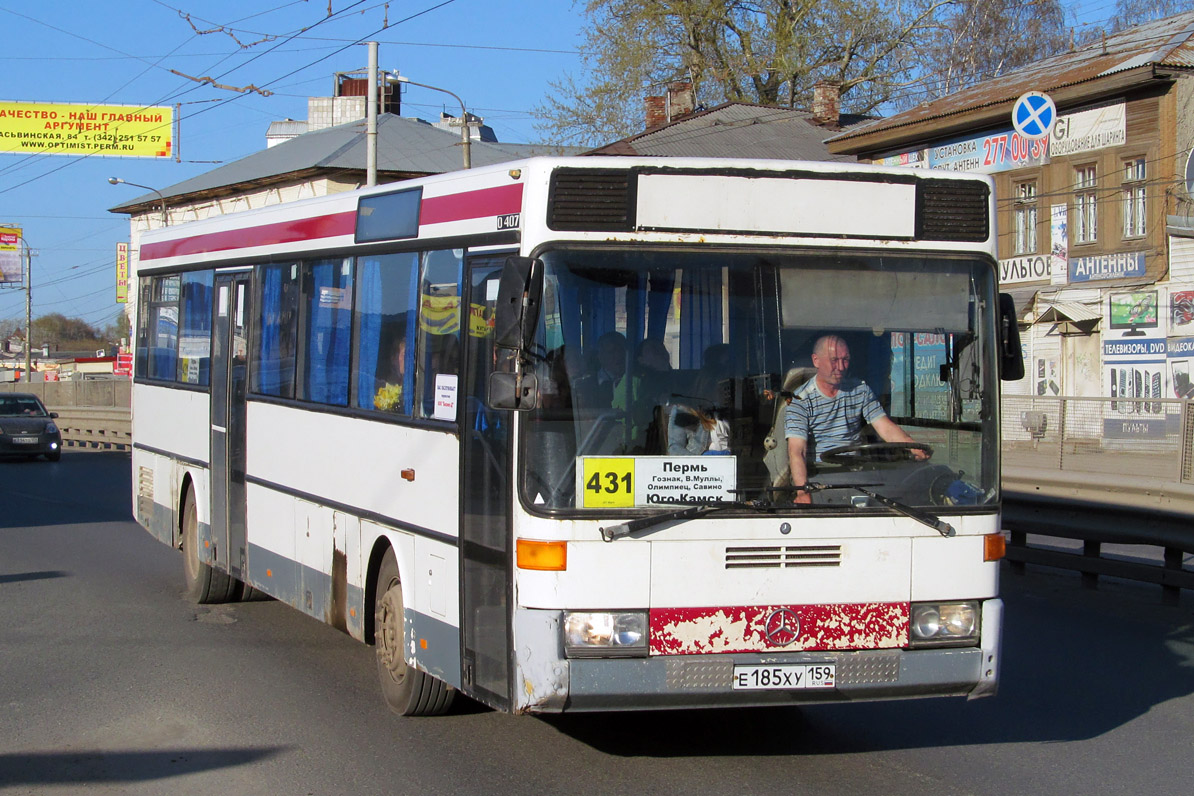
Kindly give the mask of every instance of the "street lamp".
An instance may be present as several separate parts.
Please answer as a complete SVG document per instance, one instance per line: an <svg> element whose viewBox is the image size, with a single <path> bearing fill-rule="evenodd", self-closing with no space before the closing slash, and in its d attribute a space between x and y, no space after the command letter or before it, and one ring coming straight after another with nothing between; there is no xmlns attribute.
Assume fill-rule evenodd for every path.
<svg viewBox="0 0 1194 796"><path fill-rule="evenodd" d="M168 226L166 198L161 192L153 188L135 183L130 182L118 177L109 177L108 182L113 185L123 184L144 189L155 193L161 200L161 218L162 226Z"/></svg>
<svg viewBox="0 0 1194 796"><path fill-rule="evenodd" d="M445 89L413 81L404 76L400 75L396 72L391 72L390 77L396 82L404 83L442 92L450 95L460 103L461 109L463 160L465 169L471 168L471 154L470 150L471 138L469 131L468 114L463 101L458 95Z"/></svg>

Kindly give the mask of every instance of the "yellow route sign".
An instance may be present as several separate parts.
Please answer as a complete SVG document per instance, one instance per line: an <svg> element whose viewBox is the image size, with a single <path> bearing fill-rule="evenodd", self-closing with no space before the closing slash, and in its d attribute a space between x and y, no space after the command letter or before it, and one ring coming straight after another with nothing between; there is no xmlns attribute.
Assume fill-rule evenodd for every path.
<svg viewBox="0 0 1194 796"><path fill-rule="evenodd" d="M0 152L35 154L84 155L167 158L173 155L173 108L126 105L103 105L0 101Z"/></svg>

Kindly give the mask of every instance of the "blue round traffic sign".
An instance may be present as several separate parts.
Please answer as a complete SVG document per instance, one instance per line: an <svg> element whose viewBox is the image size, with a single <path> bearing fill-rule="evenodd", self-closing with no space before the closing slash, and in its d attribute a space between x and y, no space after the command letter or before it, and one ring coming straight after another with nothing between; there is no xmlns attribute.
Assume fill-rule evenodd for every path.
<svg viewBox="0 0 1194 796"><path fill-rule="evenodd" d="M1046 94L1034 91L1026 93L1018 98L1013 108L1012 119L1015 130L1022 136L1031 140L1041 139L1048 136L1057 118L1057 111L1053 100Z"/></svg>

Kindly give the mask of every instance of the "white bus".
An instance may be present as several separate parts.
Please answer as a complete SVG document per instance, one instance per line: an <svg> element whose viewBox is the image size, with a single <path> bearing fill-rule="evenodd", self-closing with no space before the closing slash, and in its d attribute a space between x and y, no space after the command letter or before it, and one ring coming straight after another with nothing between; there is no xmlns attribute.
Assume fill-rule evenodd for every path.
<svg viewBox="0 0 1194 796"><path fill-rule="evenodd" d="M443 713L457 690L498 710L537 712L759 705L949 695L976 697L995 692L999 666L999 378L1022 368L1010 299L997 293L992 183L977 176L835 164L713 159L543 158L352 191L154 230L140 244L133 420L134 515L158 539L183 551L188 595L197 602L221 602L263 591L374 646L384 698L400 714ZM784 431L788 403L809 376L813 342L829 332L848 342L856 375L915 442L891 444L864 438L809 464L810 505L795 505Z"/></svg>

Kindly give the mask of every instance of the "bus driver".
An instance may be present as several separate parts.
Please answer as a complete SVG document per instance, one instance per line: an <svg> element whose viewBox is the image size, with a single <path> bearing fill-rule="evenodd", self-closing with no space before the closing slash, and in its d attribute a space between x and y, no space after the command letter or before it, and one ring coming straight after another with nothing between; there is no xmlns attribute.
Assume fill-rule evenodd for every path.
<svg viewBox="0 0 1194 796"><path fill-rule="evenodd" d="M797 390L786 411L785 424L792 486L804 486L808 479L807 457L809 440L813 440L815 460L819 461L823 453L834 448L858 443L863 422L868 423L885 442L915 442L906 432L886 415L869 386L861 380L845 377L850 361L849 348L843 339L835 335L824 335L816 341L811 358L817 375ZM812 502L810 492L798 490L794 499L795 504L808 504ZM917 460L926 460L930 454L920 449L911 449L911 455Z"/></svg>

